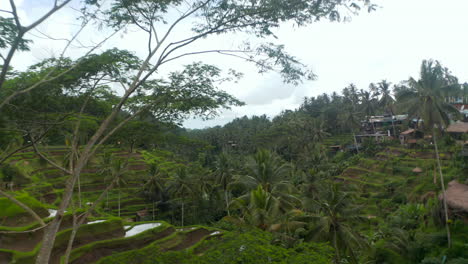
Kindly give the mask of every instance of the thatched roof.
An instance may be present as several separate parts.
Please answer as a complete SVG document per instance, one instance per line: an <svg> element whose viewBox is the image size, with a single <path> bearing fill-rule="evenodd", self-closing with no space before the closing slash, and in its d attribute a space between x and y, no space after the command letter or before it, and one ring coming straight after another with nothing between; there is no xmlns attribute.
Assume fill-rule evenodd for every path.
<svg viewBox="0 0 468 264"><path fill-rule="evenodd" d="M465 212L468 212L468 185L458 183L456 180L449 182L448 187L446 191L446 198L448 206L453 209L461 210ZM440 196L439 194L439 199L443 199L442 193Z"/></svg>
<svg viewBox="0 0 468 264"><path fill-rule="evenodd" d="M411 171L417 173L421 173L423 170L421 168L417 167L416 167Z"/></svg>
<svg viewBox="0 0 468 264"><path fill-rule="evenodd" d="M458 122L453 124L452 124L448 127L446 131L450 133L468 133L468 122Z"/></svg>

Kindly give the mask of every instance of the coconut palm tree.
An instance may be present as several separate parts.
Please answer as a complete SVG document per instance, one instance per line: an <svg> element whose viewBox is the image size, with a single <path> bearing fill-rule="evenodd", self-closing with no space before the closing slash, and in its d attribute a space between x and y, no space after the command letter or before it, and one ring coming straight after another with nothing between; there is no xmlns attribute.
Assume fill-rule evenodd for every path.
<svg viewBox="0 0 468 264"><path fill-rule="evenodd" d="M291 166L287 163L284 163L278 156L273 153L269 151L264 149L260 149L249 161L246 166L248 176L241 176L239 179L249 187L252 189L256 188L260 184L264 190L271 193L276 184L287 183L286 179Z"/></svg>
<svg viewBox="0 0 468 264"><path fill-rule="evenodd" d="M286 213L290 210L295 208L300 205L300 199L297 198L297 189L289 182L291 167L291 165L282 161L277 155L267 150L259 150L249 161L246 167L247 175L237 176L233 185L242 185L247 190L251 190L238 198L248 204L248 201L253 201L254 197L250 197L255 194L259 195L264 192L269 193L271 196L272 202L275 201L276 210L282 213ZM256 193L252 192L257 189ZM261 187L261 191L259 191L259 187Z"/></svg>
<svg viewBox="0 0 468 264"><path fill-rule="evenodd" d="M193 192L193 184L189 174L186 167L179 167L176 171L172 176L168 187L168 191L172 196L175 199L179 200L181 203L181 226L184 226L185 203L187 199Z"/></svg>
<svg viewBox="0 0 468 264"><path fill-rule="evenodd" d="M118 189L118 215L120 218L121 208L121 187L127 184L128 168L128 162L126 159L125 161L119 158L115 159L112 159L111 166L108 171L109 172L108 176L109 180L109 182L113 182Z"/></svg>
<svg viewBox="0 0 468 264"><path fill-rule="evenodd" d="M339 184L334 183L330 183L321 189L318 199L312 200L312 204L306 205L307 209L312 213L312 218L315 225L310 231L309 237L312 239L329 241L335 250L335 259L336 263L340 263L344 254L350 254L352 261L357 263L356 249L363 247L365 244L361 236L357 233L353 224L365 220L359 213L359 209L353 204L353 196L348 192L342 191Z"/></svg>
<svg viewBox="0 0 468 264"><path fill-rule="evenodd" d="M164 186L162 176L163 178L163 174L155 163L151 163L148 170L148 177L145 181L144 185L142 187L142 191L144 196L150 200L152 204L152 219L155 220L154 206L157 201L161 201L163 198Z"/></svg>
<svg viewBox="0 0 468 264"><path fill-rule="evenodd" d="M99 156L98 169L97 173L102 176L102 177L105 181L106 186L107 185L107 181L110 177L109 176L111 172L113 157L112 153L108 151L105 151ZM106 209L109 209L109 192L106 192Z"/></svg>
<svg viewBox="0 0 468 264"><path fill-rule="evenodd" d="M216 169L214 172L214 174L216 178L216 183L220 186L224 193L227 214L230 215L229 204L230 204L229 193L229 187L233 180L233 170L229 162L229 159L226 152L225 154L224 152L219 155L217 160L216 163Z"/></svg>
<svg viewBox="0 0 468 264"><path fill-rule="evenodd" d="M356 107L352 104L348 104L340 116L339 120L338 120L341 125L341 127L347 130L351 131L351 132L353 136L355 148L357 152L358 153L359 153L359 149L356 137L356 131L359 129L360 125L360 114L356 111Z"/></svg>
<svg viewBox="0 0 468 264"><path fill-rule="evenodd" d="M390 87L391 87L391 83L385 80L382 80L382 81L376 84L370 84L370 88L372 92L373 90L375 96L380 96L378 103L383 109L387 114L391 114L392 117L391 120L393 132L393 135L396 136L396 131L393 118L394 113L393 108L395 101L391 94L392 91Z"/></svg>
<svg viewBox="0 0 468 264"><path fill-rule="evenodd" d="M444 97L452 92L460 89L460 85L456 77L453 76L447 68L442 67L438 61L430 60L424 60L421 66L419 81L410 77L408 84L409 88L402 91L399 98L408 107L409 115L423 120L424 124L424 129L432 134L438 166L440 176L440 180L443 194L443 200L448 243L449 248L451 244L450 231L448 224L448 218L447 205L445 197L445 186L440 161L436 138L438 129L441 133L443 128L448 126L450 122L450 114L457 116L459 113L455 107L445 102Z"/></svg>
<svg viewBox="0 0 468 264"><path fill-rule="evenodd" d="M263 189L262 185L258 185L256 189L251 191L248 195L240 197L234 200L230 206L234 209L240 209L240 217L242 221L250 225L252 225L265 230L269 229L275 222L276 219L281 215L280 204L279 200L270 193Z"/></svg>

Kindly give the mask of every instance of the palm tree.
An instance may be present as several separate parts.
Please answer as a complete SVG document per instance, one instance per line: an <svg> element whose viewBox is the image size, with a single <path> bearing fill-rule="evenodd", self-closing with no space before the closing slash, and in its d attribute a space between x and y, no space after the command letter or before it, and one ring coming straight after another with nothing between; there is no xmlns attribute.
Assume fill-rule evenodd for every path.
<svg viewBox="0 0 468 264"><path fill-rule="evenodd" d="M376 96L380 96L380 98L378 102L379 104L384 110L386 112L392 116L391 121L392 123L393 135L396 136L396 132L393 117L394 113L393 108L393 106L395 102L394 98L391 95L391 83L386 81L387 80L382 80L382 81L376 84L371 83L370 87Z"/></svg>
<svg viewBox="0 0 468 264"><path fill-rule="evenodd" d="M371 116L375 114L376 101L374 96L369 91L365 91L361 89L360 92L360 98L362 111L368 116Z"/></svg>
<svg viewBox="0 0 468 264"><path fill-rule="evenodd" d="M368 117L375 115L376 102L375 93L370 93L369 91L365 91L361 89L360 94L361 103L360 107L363 112ZM373 133L375 134L376 132L374 123L372 123L373 127Z"/></svg>
<svg viewBox="0 0 468 264"><path fill-rule="evenodd" d="M104 152L99 158L98 172L97 173L102 176L105 180L109 179L109 175L111 172L113 157L112 153L108 151L104 151ZM109 209L109 192L106 192L106 209ZM105 183L107 186L106 182Z"/></svg>
<svg viewBox="0 0 468 264"><path fill-rule="evenodd" d="M252 189L258 187L256 186L261 185L263 189L268 192L271 192L276 184L284 183L290 169L290 165L281 161L279 157L273 153L269 151L264 149L260 149L249 161L247 164L246 169L248 173L248 176L243 176L239 179Z"/></svg>
<svg viewBox="0 0 468 264"><path fill-rule="evenodd" d="M335 249L335 259L336 263L340 263L343 253L348 253L356 264L357 260L356 249L365 245L364 241L361 237L355 230L354 223L361 222L365 219L359 215L359 210L353 204L353 198L351 194L347 192L341 191L339 184L333 183L329 183L329 185L320 191L319 198L315 200L309 206L305 205L312 213L312 217L316 226L311 230L309 238L329 241Z"/></svg>
<svg viewBox="0 0 468 264"><path fill-rule="evenodd" d="M187 167L180 167L172 176L171 182L169 183L168 190L172 196L181 201L181 226L184 226L184 210L185 202L189 195L193 194L192 187L193 183L192 182L190 176L187 171Z"/></svg>
<svg viewBox="0 0 468 264"><path fill-rule="evenodd" d="M234 200L231 205L235 209L240 209L241 213L241 220L247 224L255 226L264 230L268 229L274 224L276 219L281 215L280 205L279 200L270 193L263 189L262 185L258 185L256 189L251 191L248 195L240 197Z"/></svg>
<svg viewBox="0 0 468 264"><path fill-rule="evenodd" d="M456 77L452 76L447 68L442 67L438 61L428 60L424 60L421 66L420 79L416 80L411 77L408 82L409 88L402 91L399 98L408 106L409 116L422 118L424 125L424 129L431 132L434 143L436 157L440 176L440 180L443 194L443 200L448 243L449 248L451 244L450 231L448 224L448 213L445 192L445 187L444 180L441 168L440 160L436 138L436 130L442 131L443 127L447 127L450 122L450 114L457 116L459 113L455 107L445 102L444 96L453 91L459 90L460 86Z"/></svg>
<svg viewBox="0 0 468 264"><path fill-rule="evenodd" d="M142 188L143 194L146 197L151 201L152 205L152 219L155 220L154 205L157 201L161 201L163 199L163 195L164 189L162 179L162 173L157 165L153 163L151 163L148 170L148 177L145 182Z"/></svg>
<svg viewBox="0 0 468 264"><path fill-rule="evenodd" d="M118 188L118 215L120 218L121 208L121 188L122 186L127 184L127 183L126 179L128 175L128 161L123 161L122 159L116 158L118 159L113 159L111 163L111 167L109 169L109 173L108 177L110 178L110 182L113 182Z"/></svg>
<svg viewBox="0 0 468 264"><path fill-rule="evenodd" d="M216 169L214 173L216 178L216 183L220 185L224 193L227 214L230 215L229 204L230 203L229 198L229 187L231 183L233 180L233 171L230 165L229 160L227 154L223 152L218 156L218 160L216 162Z"/></svg>
<svg viewBox="0 0 468 264"><path fill-rule="evenodd" d="M356 110L355 106L352 104L346 107L345 111L343 111L340 117L340 120L338 120L343 128L348 129L350 130L353 136L356 151L359 155L359 149L356 137L356 132L360 126L360 123L359 114Z"/></svg>

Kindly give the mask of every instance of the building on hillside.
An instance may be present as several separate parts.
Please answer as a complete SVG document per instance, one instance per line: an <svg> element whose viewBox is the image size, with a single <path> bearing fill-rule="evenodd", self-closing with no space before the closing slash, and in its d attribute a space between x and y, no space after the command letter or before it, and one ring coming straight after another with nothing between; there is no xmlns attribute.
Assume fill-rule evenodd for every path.
<svg viewBox="0 0 468 264"><path fill-rule="evenodd" d="M451 124L446 130L446 132L450 134L451 136L457 140L464 140L464 136L468 135L468 122L458 122Z"/></svg>
<svg viewBox="0 0 468 264"><path fill-rule="evenodd" d="M356 135L356 140L358 144L359 145L363 143L366 139L371 139L376 142L380 143L386 141L386 140L391 138L390 132L389 130L387 134L382 134L378 133L374 134L366 134Z"/></svg>
<svg viewBox="0 0 468 264"><path fill-rule="evenodd" d="M422 139L424 138L424 134L422 131L412 128L400 133L399 137L401 145L413 145L417 143L417 140Z"/></svg>
<svg viewBox="0 0 468 264"><path fill-rule="evenodd" d="M468 104L468 96L447 96L445 97L445 101L446 103L455 104Z"/></svg>
<svg viewBox="0 0 468 264"><path fill-rule="evenodd" d="M445 102L451 104L461 113L463 117L463 121L468 122L468 97L465 91L465 95L446 96L445 98Z"/></svg>
<svg viewBox="0 0 468 264"><path fill-rule="evenodd" d="M363 134L388 134L389 130L391 135L393 133L393 126L395 126L396 133L398 134L398 131L403 123L408 117L408 115L384 115L380 116L367 116L365 121L361 121L361 126Z"/></svg>

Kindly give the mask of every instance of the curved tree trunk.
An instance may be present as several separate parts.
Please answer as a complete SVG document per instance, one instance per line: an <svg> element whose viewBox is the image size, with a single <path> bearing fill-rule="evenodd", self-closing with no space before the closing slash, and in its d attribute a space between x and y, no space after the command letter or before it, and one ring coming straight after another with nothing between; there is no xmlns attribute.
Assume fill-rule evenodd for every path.
<svg viewBox="0 0 468 264"><path fill-rule="evenodd" d="M433 137L437 162L440 176L440 181L443 194L443 202L445 218L445 223L447 235L448 245L449 249L451 246L451 237L449 225L448 221L449 221L448 215L448 211L446 199L446 193L444 179L442 172L441 167L440 159L438 149L435 130L433 130Z"/></svg>

